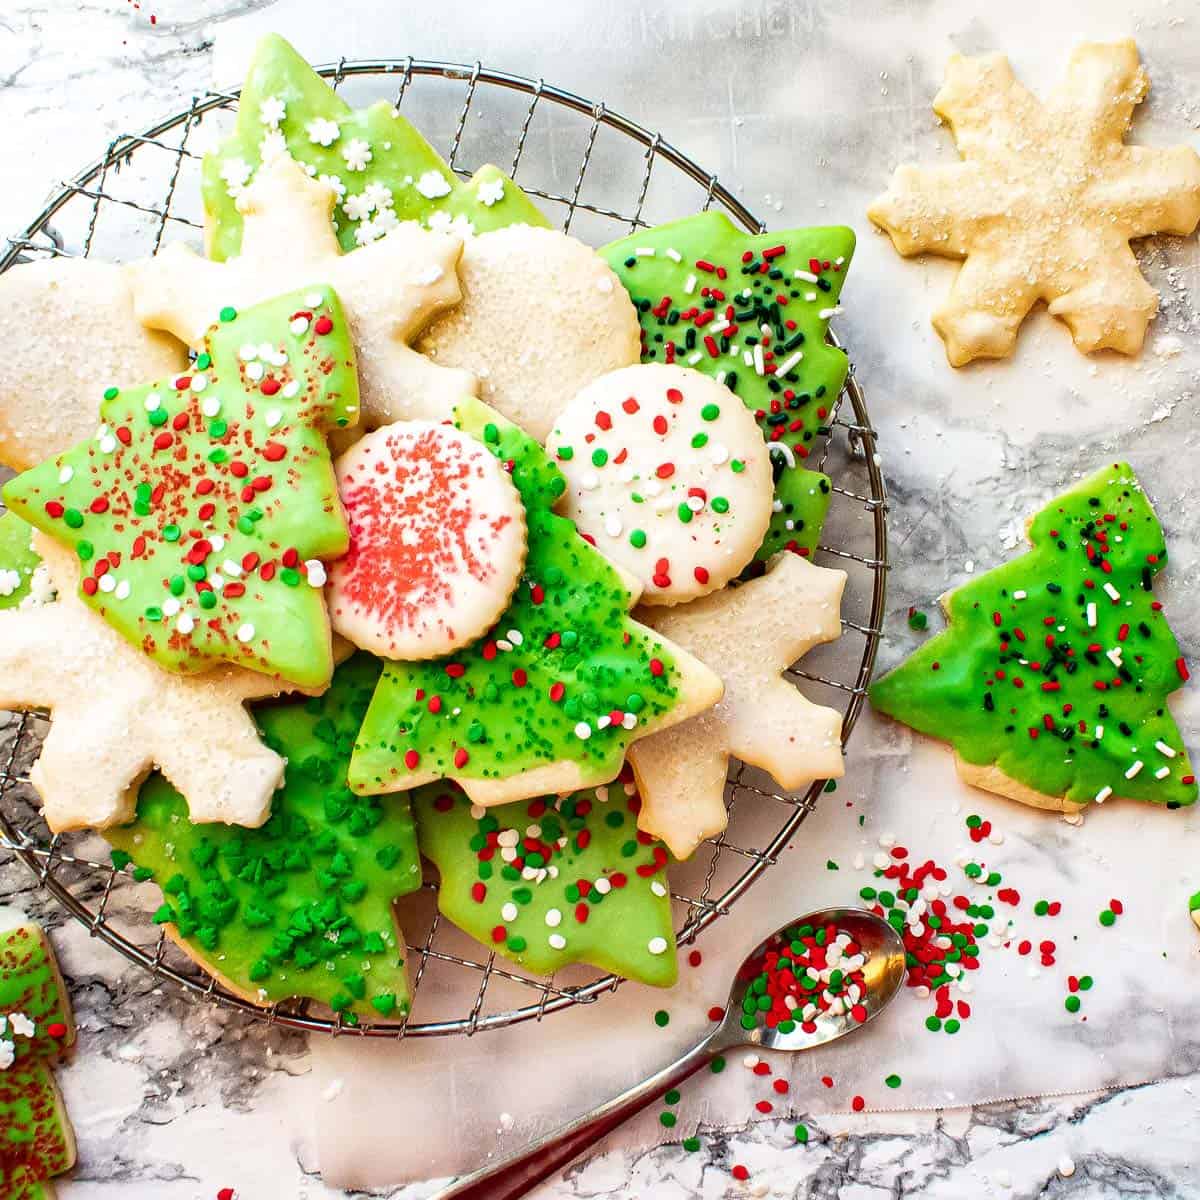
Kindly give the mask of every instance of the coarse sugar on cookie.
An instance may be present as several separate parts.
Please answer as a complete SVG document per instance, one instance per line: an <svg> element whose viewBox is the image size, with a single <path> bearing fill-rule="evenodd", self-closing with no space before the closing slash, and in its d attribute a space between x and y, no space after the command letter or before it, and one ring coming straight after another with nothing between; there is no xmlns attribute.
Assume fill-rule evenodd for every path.
<svg viewBox="0 0 1200 1200"><path fill-rule="evenodd" d="M332 565L329 584L330 613L334 630L358 646L386 659L432 659L467 644L485 633L506 608L519 581L526 554L525 507L503 466L477 439L453 427L425 422L400 422L367 435L334 464L350 530L350 546L346 556Z"/></svg>
<svg viewBox="0 0 1200 1200"><path fill-rule="evenodd" d="M1121 461L1105 466L1044 505L1028 523L1031 550L951 591L942 601L949 626L871 686L871 705L918 731L952 743L959 773L966 782L1034 806L1072 812L1092 803L1127 797L1178 809L1197 800L1197 780L1166 698L1188 679L1188 667L1153 589L1154 576L1166 566L1167 552L1162 527L1130 464Z"/></svg>
<svg viewBox="0 0 1200 1200"><path fill-rule="evenodd" d="M751 415L730 391L706 376L679 366L644 364L608 373L580 392L559 417L546 445L568 480L566 512L601 551L635 575L644 586L643 604L678 604L710 593L734 578L754 556L766 533L772 512L772 476L767 448Z"/></svg>

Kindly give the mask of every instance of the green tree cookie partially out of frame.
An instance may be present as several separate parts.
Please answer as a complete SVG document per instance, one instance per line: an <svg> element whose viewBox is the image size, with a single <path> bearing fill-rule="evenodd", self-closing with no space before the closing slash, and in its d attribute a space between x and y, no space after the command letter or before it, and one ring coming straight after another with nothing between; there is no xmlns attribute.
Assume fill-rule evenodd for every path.
<svg viewBox="0 0 1200 1200"><path fill-rule="evenodd" d="M524 575L508 608L485 637L443 659L387 663L356 744L350 770L351 787L364 792L398 790L437 778L491 781L560 762L577 763L588 781L615 778L628 746L648 722L664 716L681 702L676 662L664 643L629 616L632 595L625 577L579 534L572 522L552 511L565 490L565 478L539 444L482 402L469 397L455 409L455 424L480 439L507 467L525 505L528 545Z"/></svg>
<svg viewBox="0 0 1200 1200"><path fill-rule="evenodd" d="M31 595L35 575L42 560L30 545L32 530L30 525L14 513L6 512L0 515L0 611L20 606Z"/></svg>
<svg viewBox="0 0 1200 1200"><path fill-rule="evenodd" d="M846 227L813 227L752 235L734 226L725 214L709 211L633 234L600 250L632 296L642 328L642 362L675 362L710 375L732 389L754 414L772 452L778 507L757 557L762 562L783 548L807 555L815 548L829 504L829 478L803 468L813 443L822 435L848 372L847 356L826 341L830 317L835 313L855 246L854 232Z"/></svg>
<svg viewBox="0 0 1200 1200"><path fill-rule="evenodd" d="M479 809L452 783L428 784L411 792L421 850L439 869L438 905L446 917L484 944L538 974L550 974L571 963L582 962L656 986L671 986L678 978L670 896L666 880L667 852L660 842L637 830L638 797L632 782L621 780L564 796L551 796Z"/></svg>
<svg viewBox="0 0 1200 1200"><path fill-rule="evenodd" d="M136 878L152 878L163 892L163 903L153 916L157 924L170 922L189 951L240 991L264 1003L302 995L329 1006L354 1024L361 1018L398 1017L408 1010L409 994L404 945L393 919L392 900L420 887L421 877L412 816L404 798L359 797L346 787L346 770L355 735L379 674L379 662L361 653L337 668L330 689L320 697L258 706L254 715L267 745L288 759L284 785L274 794L271 817L260 830L190 824L185 800L160 776L153 777L142 787L135 823L106 831L118 867L133 862Z"/></svg>
<svg viewBox="0 0 1200 1200"><path fill-rule="evenodd" d="M547 220L516 185L494 166L483 167L463 183L420 134L386 99L359 110L351 109L285 39L271 33L260 41L242 89L234 133L203 160L202 183L209 257L222 261L238 254L243 222L236 201L262 162L286 151L313 174L328 180L340 196L333 217L340 245L346 252L381 237L399 221L416 220L431 228L455 227L480 233L516 224L547 226Z"/></svg>
<svg viewBox="0 0 1200 1200"><path fill-rule="evenodd" d="M324 686L332 671L331 637L323 593L323 560L344 554L349 542L326 435L358 420L357 373L347 319L334 292L316 285L237 312L225 308L186 375L132 388L99 382L97 435L7 482L2 493L7 506L80 557L82 599L130 642L168 670L199 673L224 660L310 688Z"/></svg>
<svg viewBox="0 0 1200 1200"><path fill-rule="evenodd" d="M1112 463L1045 505L1031 520L1029 552L951 592L948 598L948 627L870 689L873 706L922 732L950 742L963 761L977 765L997 764L1007 777L1048 797L1063 797L1079 805L1121 796L1172 806L1194 803L1198 791L1189 759L1166 699L1188 676L1179 646L1151 587L1167 559L1161 526L1130 465Z"/></svg>

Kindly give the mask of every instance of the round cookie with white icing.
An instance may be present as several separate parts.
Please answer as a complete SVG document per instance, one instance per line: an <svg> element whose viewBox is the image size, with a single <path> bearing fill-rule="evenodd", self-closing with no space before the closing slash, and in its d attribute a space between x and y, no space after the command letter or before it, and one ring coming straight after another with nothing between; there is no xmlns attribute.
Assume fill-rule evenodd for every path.
<svg viewBox="0 0 1200 1200"><path fill-rule="evenodd" d="M338 485L350 528L350 551L331 568L329 596L333 629L358 646L386 659L411 661L439 657L480 637L504 611L519 581L526 554L525 512L519 495L500 461L479 441L454 427L421 420L388 425L360 440L335 463Z"/></svg>
<svg viewBox="0 0 1200 1200"><path fill-rule="evenodd" d="M645 587L642 603L668 605L686 602L722 588L751 560L768 527L772 509L772 478L768 450L750 412L717 381L685 367L645 364L610 372L582 390L560 415L546 445L569 481L567 513L599 550L635 575Z"/></svg>

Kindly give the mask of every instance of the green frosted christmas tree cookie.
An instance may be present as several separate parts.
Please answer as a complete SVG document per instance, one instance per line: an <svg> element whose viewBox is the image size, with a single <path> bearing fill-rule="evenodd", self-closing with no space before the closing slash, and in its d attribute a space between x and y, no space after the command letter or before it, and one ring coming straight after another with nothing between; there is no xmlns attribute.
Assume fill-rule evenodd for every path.
<svg viewBox="0 0 1200 1200"><path fill-rule="evenodd" d="M665 874L668 854L658 841L637 830L638 798L633 783L620 781L562 797L549 796L486 809L475 807L458 788L441 784L423 786L412 794L421 852L440 869L438 904L443 914L474 937L537 974L550 974L573 962L582 962L657 986L672 986L678 976L669 892Z"/></svg>
<svg viewBox="0 0 1200 1200"><path fill-rule="evenodd" d="M1065 810L1121 796L1176 807L1196 801L1196 780L1166 698L1189 677L1180 649L1153 591L1153 577L1166 563L1167 553L1159 521L1128 463L1110 464L1046 505L1030 522L1031 551L951 592L943 601L950 626L873 686L869 695L875 708L954 746L961 776L968 782L1036 806Z"/></svg>
<svg viewBox="0 0 1200 1200"><path fill-rule="evenodd" d="M357 741L350 768L350 786L363 793L401 791L442 778L456 778L476 803L497 804L608 782L618 774L629 743L711 706L722 693L719 679L691 655L649 631L628 615L636 597L630 581L580 536L571 522L552 511L566 489L563 476L539 444L482 402L469 397L454 411L457 427L479 438L508 469L525 507L528 545L524 575L508 608L486 636L449 656L420 662L387 663Z"/></svg>
<svg viewBox="0 0 1200 1200"><path fill-rule="evenodd" d="M352 110L284 39L272 33L260 41L241 93L234 134L204 158L202 180L209 257L222 261L238 254L243 224L236 202L263 162L287 152L314 175L327 180L339 195L333 219L339 242L346 252L380 238L402 220L418 220L429 228L481 233L515 224L548 225L544 217L517 186L494 166L485 166L463 183L410 123L386 99L360 110Z"/></svg>
<svg viewBox="0 0 1200 1200"><path fill-rule="evenodd" d="M38 925L12 909L0 909L0 1073L14 1063L35 1059L54 1059L75 1043L75 1030L67 991L45 933Z"/></svg>
<svg viewBox="0 0 1200 1200"><path fill-rule="evenodd" d="M19 607L26 603L32 604L48 601L52 594L52 586L44 569L40 570L41 560L30 544L32 527L15 514L6 512L0 515L0 610Z"/></svg>
<svg viewBox="0 0 1200 1200"><path fill-rule="evenodd" d="M327 684L332 668L331 638L323 594L323 560L343 554L349 542L325 435L357 418L357 380L351 339L342 307L330 289L318 286L265 302L240 313L225 309L187 375L141 387L104 389L98 435L5 484L2 497L12 510L76 553L82 565L81 597L126 639L167 669L185 673L204 670L223 660L313 689Z"/></svg>
<svg viewBox="0 0 1200 1200"><path fill-rule="evenodd" d="M48 1181L70 1169L76 1158L74 1137L50 1068L44 1062L28 1061L0 1070L0 1195L7 1200L46 1200L55 1194Z"/></svg>
<svg viewBox="0 0 1200 1200"><path fill-rule="evenodd" d="M270 819L259 829L191 825L185 800L158 775L142 787L135 823L105 832L119 867L132 862L142 877L155 879L165 897L153 920L166 925L187 952L239 994L261 1005L295 996L311 997L356 1022L362 1017L399 1017L409 1009L404 945L392 918L392 900L419 887L421 878L412 819L406 803L353 795L346 786L346 769L353 741L378 677L379 662L361 653L339 667L328 691L319 698L262 706L254 713L266 744L288 759L284 785L274 794Z"/></svg>
<svg viewBox="0 0 1200 1200"><path fill-rule="evenodd" d="M828 505L828 477L803 468L811 445L825 426L848 373L847 355L826 342L829 320L836 310L855 244L854 231L844 227L819 227L750 235L734 226L724 214L711 211L636 233L600 250L635 301L642 329L642 362L674 362L708 374L732 389L754 414L772 450L779 508L758 557L763 561L783 547L804 554L816 545Z"/></svg>

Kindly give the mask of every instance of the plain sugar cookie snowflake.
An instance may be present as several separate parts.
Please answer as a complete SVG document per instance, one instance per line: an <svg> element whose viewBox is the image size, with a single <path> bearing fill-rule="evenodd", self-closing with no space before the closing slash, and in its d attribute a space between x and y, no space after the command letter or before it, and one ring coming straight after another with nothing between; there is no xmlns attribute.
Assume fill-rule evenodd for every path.
<svg viewBox="0 0 1200 1200"><path fill-rule="evenodd" d="M1190 234L1200 219L1200 157L1188 146L1157 148L1122 143L1136 105L1144 99L1150 84L1131 39L1110 44L1086 43L1073 51L1064 83L1042 102L1017 81L1006 56L951 57L933 109L950 125L963 161L946 166L898 166L889 191L868 210L869 218L889 234L897 250L906 256L927 252L965 260L945 305L932 317L952 365L1010 355L1024 317L1039 299L1070 327L1076 346L1085 353L1104 348L1137 353L1158 303L1157 293L1143 278L1128 241L1157 233Z"/></svg>

